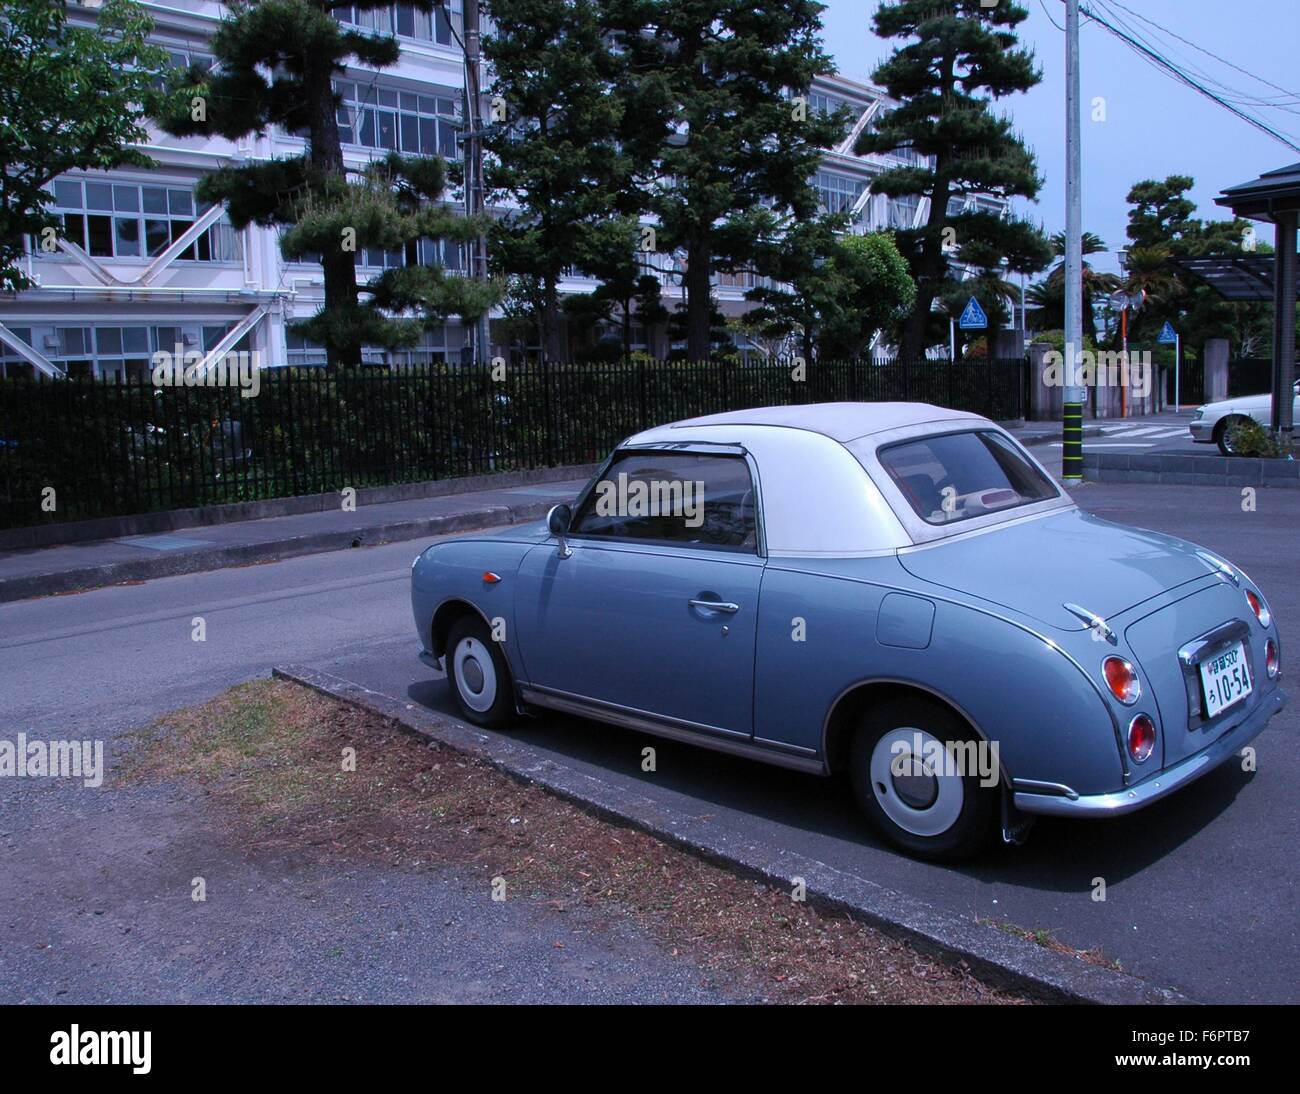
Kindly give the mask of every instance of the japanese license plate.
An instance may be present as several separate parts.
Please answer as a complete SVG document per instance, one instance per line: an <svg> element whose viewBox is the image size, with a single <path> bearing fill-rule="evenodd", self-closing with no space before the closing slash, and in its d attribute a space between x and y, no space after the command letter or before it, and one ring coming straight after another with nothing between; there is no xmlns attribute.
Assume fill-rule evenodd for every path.
<svg viewBox="0 0 1300 1094"><path fill-rule="evenodd" d="M1228 707L1244 699L1251 693L1252 684L1247 666L1244 643L1238 642L1201 661L1199 668L1205 701L1205 716L1207 720L1212 718Z"/></svg>

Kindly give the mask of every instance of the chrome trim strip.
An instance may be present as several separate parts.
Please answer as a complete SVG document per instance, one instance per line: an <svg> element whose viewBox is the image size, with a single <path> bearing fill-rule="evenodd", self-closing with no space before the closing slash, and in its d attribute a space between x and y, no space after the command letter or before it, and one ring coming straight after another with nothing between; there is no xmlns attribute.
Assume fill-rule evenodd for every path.
<svg viewBox="0 0 1300 1094"><path fill-rule="evenodd" d="M1080 796L1077 791L1065 784L1025 779L1015 779L1012 784L1014 790L1018 791L1064 797L1072 801L1078 800Z"/></svg>
<svg viewBox="0 0 1300 1094"><path fill-rule="evenodd" d="M788 755L769 745L755 743L749 736L714 727L709 727L674 719L667 719L642 711L534 685L520 685L521 698L527 703L605 722L729 754L815 775L827 775L822 759L797 755Z"/></svg>
<svg viewBox="0 0 1300 1094"><path fill-rule="evenodd" d="M1114 631L1110 628L1102 617L1077 604L1067 602L1061 605L1065 610L1079 619L1090 629L1094 630L1099 636L1113 646L1117 645L1118 640Z"/></svg>
<svg viewBox="0 0 1300 1094"><path fill-rule="evenodd" d="M1084 818L1119 816L1137 810L1180 789L1228 760L1262 731L1272 717L1285 707L1289 696L1280 688L1275 688L1263 700L1256 710L1235 728L1205 748L1171 767L1123 790L1107 793L1081 796L1073 800L1053 795L1015 791L1014 806L1027 813Z"/></svg>
<svg viewBox="0 0 1300 1094"><path fill-rule="evenodd" d="M1183 665L1189 668L1193 667L1213 648L1234 641L1245 641L1249 636L1249 626L1244 620L1234 619L1215 627L1180 647L1178 651L1178 656Z"/></svg>

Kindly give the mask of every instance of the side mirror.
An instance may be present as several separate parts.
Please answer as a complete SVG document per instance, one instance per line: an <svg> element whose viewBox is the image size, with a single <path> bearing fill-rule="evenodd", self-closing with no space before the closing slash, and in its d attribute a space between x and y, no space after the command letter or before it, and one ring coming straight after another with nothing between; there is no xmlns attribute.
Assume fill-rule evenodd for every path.
<svg viewBox="0 0 1300 1094"><path fill-rule="evenodd" d="M558 556L562 559L568 558L572 554L572 550L568 545L565 537L569 531L572 519L572 510L568 504L558 504L549 510L547 518L547 525L550 532L558 541Z"/></svg>

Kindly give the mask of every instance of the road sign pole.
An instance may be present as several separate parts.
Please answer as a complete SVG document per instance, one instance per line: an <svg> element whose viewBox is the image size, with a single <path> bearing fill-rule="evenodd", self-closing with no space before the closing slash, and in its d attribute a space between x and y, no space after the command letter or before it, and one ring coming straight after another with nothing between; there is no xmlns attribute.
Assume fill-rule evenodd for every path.
<svg viewBox="0 0 1300 1094"><path fill-rule="evenodd" d="M955 321L950 315L950 363L955 364Z"/></svg>
<svg viewBox="0 0 1300 1094"><path fill-rule="evenodd" d="M1077 381L1082 348L1082 250L1080 76L1079 51L1079 0L1066 0L1066 183L1067 205L1066 215L1064 364L1067 370L1063 395L1063 479L1067 486L1082 482L1083 391Z"/></svg>
<svg viewBox="0 0 1300 1094"><path fill-rule="evenodd" d="M1180 384L1181 346L1181 336L1176 333L1175 348L1175 412L1181 412Z"/></svg>

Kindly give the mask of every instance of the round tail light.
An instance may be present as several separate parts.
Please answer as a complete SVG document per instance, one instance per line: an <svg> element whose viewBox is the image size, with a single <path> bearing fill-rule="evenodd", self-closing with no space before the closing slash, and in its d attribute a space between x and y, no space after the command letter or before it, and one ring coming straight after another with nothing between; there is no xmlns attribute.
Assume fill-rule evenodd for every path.
<svg viewBox="0 0 1300 1094"><path fill-rule="evenodd" d="M1137 701L1141 693L1139 679L1132 665L1122 657L1110 656L1103 661L1103 674L1108 687L1117 700L1126 705L1131 705Z"/></svg>
<svg viewBox="0 0 1300 1094"><path fill-rule="evenodd" d="M1265 645L1265 653L1266 669L1267 673L1270 678L1277 678L1280 667L1280 660L1276 642L1271 638L1267 638Z"/></svg>
<svg viewBox="0 0 1300 1094"><path fill-rule="evenodd" d="M1130 723L1128 730L1128 747L1130 755L1135 762L1141 763L1146 761L1152 754L1156 740L1156 728L1151 718L1144 713L1134 717Z"/></svg>
<svg viewBox="0 0 1300 1094"><path fill-rule="evenodd" d="M1252 611L1261 625L1266 628L1271 624L1271 613L1261 597L1254 590L1246 589L1245 596Z"/></svg>

